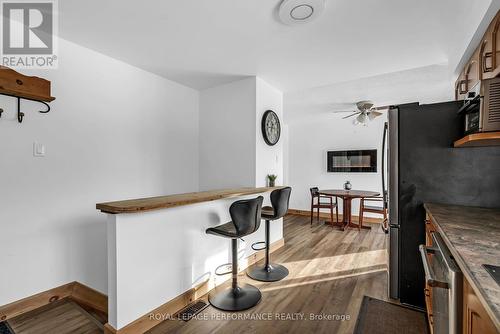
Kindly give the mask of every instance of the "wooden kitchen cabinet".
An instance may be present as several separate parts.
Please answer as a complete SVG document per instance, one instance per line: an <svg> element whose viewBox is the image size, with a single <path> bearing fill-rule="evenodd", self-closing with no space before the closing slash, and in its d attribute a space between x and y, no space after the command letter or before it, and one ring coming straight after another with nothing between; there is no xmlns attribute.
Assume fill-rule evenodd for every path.
<svg viewBox="0 0 500 334"><path fill-rule="evenodd" d="M481 79L481 75L482 73L479 65L480 57L479 53L480 49L481 48L477 48L465 68L466 92L472 89Z"/></svg>
<svg viewBox="0 0 500 334"><path fill-rule="evenodd" d="M496 77L500 75L500 10L491 22L488 28L472 56L461 71L455 83L455 100L462 100L466 97L466 92L470 90L478 81Z"/></svg>
<svg viewBox="0 0 500 334"><path fill-rule="evenodd" d="M493 57L492 69L490 77L497 77L500 73L500 11L496 16L491 25L490 24L491 29L491 33L490 37L492 41Z"/></svg>
<svg viewBox="0 0 500 334"><path fill-rule="evenodd" d="M467 91L467 82L465 74L465 68L464 68L458 77L455 83L455 99L458 100L463 100Z"/></svg>
<svg viewBox="0 0 500 334"><path fill-rule="evenodd" d="M493 66L495 55L492 50L495 43L493 43L493 33L494 27L496 20L493 20L484 36L482 41L480 45L480 57L481 79L488 79L492 77L493 70Z"/></svg>
<svg viewBox="0 0 500 334"><path fill-rule="evenodd" d="M495 326L478 298L475 294L468 282L464 278L463 287L463 334L497 334Z"/></svg>
<svg viewBox="0 0 500 334"><path fill-rule="evenodd" d="M425 286L424 291L426 308L427 312L427 316L429 323L430 333L433 334L433 322L434 324L432 305L432 289L425 281ZM432 237L431 233L437 230L427 214L425 222L426 247L432 247ZM431 254L427 256L432 256Z"/></svg>
<svg viewBox="0 0 500 334"><path fill-rule="evenodd" d="M429 217L427 217L425 222L426 240L426 246L431 247L432 245L432 240L431 233L436 231L436 229Z"/></svg>
<svg viewBox="0 0 500 334"><path fill-rule="evenodd" d="M481 79L489 79L498 76L500 73L500 11L492 21L489 26L485 34L479 47L480 49L480 56L479 61L481 72Z"/></svg>

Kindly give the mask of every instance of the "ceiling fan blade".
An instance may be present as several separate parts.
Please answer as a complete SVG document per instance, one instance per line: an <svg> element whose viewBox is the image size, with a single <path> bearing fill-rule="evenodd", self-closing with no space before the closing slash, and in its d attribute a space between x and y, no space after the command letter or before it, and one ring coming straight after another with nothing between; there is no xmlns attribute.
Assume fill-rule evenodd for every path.
<svg viewBox="0 0 500 334"><path fill-rule="evenodd" d="M352 102L346 102L348 103L340 102L336 102L332 103L329 103L327 104L329 108L330 108L333 110L350 110L348 109L356 110L356 104Z"/></svg>
<svg viewBox="0 0 500 334"><path fill-rule="evenodd" d="M385 111L389 109L391 107L388 105L386 106L373 107L369 110L377 110L375 111L380 110Z"/></svg>
<svg viewBox="0 0 500 334"><path fill-rule="evenodd" d="M341 118L344 119L357 115L363 113L360 111L358 112L356 112L350 115L343 117Z"/></svg>
<svg viewBox="0 0 500 334"><path fill-rule="evenodd" d="M330 112L334 113L345 113L350 112L348 113L357 112L354 110L337 110L333 111Z"/></svg>
<svg viewBox="0 0 500 334"><path fill-rule="evenodd" d="M377 117L383 115L383 113L376 111L372 110L368 113L368 117L370 121L375 119Z"/></svg>

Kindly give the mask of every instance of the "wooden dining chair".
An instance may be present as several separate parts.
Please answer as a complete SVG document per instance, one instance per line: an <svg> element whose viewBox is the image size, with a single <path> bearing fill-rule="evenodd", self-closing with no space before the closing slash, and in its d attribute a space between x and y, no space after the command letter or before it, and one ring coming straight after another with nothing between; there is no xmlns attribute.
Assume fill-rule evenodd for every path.
<svg viewBox="0 0 500 334"><path fill-rule="evenodd" d="M375 213L383 215L382 229L386 232L388 222L387 213L387 209L385 205L384 206L384 201L383 197L367 197L363 198L360 198L360 202L359 219L358 229L361 229L365 212ZM371 204L368 202L380 202L381 205L375 204Z"/></svg>
<svg viewBox="0 0 500 334"><path fill-rule="evenodd" d="M310 213L311 221L311 226L312 226L314 210L315 208L317 211L317 219L319 222L319 217L320 209L329 209L330 211L331 222L333 222L333 210L335 207L336 215L336 221L338 225L338 201L336 196L335 199L335 204L333 201L333 196L329 196L321 195L318 187L310 188L311 198L311 209Z"/></svg>

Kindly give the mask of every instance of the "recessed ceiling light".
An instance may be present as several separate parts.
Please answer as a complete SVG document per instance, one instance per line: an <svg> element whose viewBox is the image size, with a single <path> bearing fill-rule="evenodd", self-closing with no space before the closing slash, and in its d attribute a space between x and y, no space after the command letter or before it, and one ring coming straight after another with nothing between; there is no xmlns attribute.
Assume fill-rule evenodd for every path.
<svg viewBox="0 0 500 334"><path fill-rule="evenodd" d="M283 0L280 5L278 13L281 21L288 25L301 24L309 22L313 20L323 11L325 4L324 0Z"/></svg>

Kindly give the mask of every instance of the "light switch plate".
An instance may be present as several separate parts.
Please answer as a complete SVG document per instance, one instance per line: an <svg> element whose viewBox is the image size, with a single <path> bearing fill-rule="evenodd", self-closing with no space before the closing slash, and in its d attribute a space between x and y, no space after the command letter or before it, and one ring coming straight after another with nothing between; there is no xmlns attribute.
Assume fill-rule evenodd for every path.
<svg viewBox="0 0 500 334"><path fill-rule="evenodd" d="M45 145L42 144L37 142L34 142L33 145L33 156L36 157L44 157L45 155Z"/></svg>

